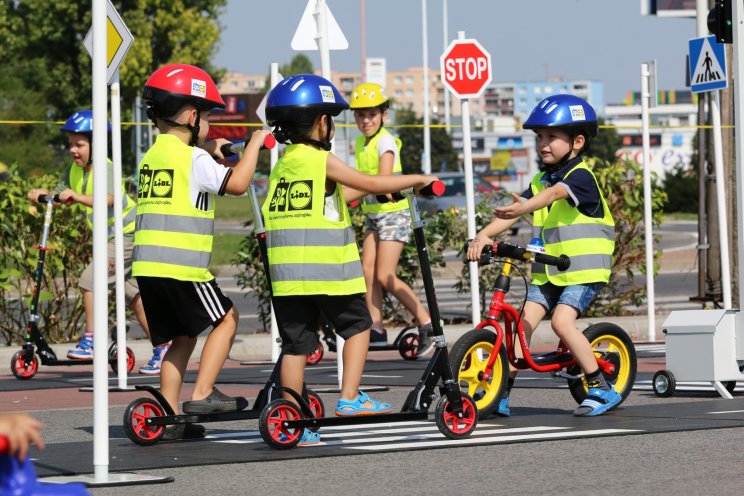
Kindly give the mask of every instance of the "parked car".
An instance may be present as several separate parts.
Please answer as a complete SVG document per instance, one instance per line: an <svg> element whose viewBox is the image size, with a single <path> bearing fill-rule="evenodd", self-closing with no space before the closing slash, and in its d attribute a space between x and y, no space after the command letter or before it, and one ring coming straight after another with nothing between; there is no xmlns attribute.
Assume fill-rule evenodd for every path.
<svg viewBox="0 0 744 496"><path fill-rule="evenodd" d="M449 208L454 207L461 211L463 219L466 215L466 182L464 172L446 172L435 174L446 186L445 192L442 196L429 199L425 198L418 199L419 210L430 215L434 215ZM474 199L475 205L481 202L486 194L492 193L492 203L493 207L509 205L514 201L509 192L492 184L479 176L473 175L474 189ZM520 219L511 227L510 235L516 235L520 229L530 227L524 219Z"/></svg>

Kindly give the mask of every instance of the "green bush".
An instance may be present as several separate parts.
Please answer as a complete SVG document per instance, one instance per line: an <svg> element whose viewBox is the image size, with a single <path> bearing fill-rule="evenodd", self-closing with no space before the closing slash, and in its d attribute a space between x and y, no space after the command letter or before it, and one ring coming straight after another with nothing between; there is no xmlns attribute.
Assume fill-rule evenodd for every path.
<svg viewBox="0 0 744 496"><path fill-rule="evenodd" d="M663 181L663 188L668 198L665 210L670 213L674 212L693 213L697 214L699 201L698 192L699 187L698 182L698 176L696 168L679 165L674 167L672 171L666 174Z"/></svg>
<svg viewBox="0 0 744 496"><path fill-rule="evenodd" d="M2 214L0 221L0 316L0 333L5 344L20 343L23 339L29 316L29 306L34 287L34 274L37 266L38 252L35 248L41 241L44 219L44 205L34 206L27 199L27 191L33 187L52 189L58 183L58 176L45 175L34 179L33 184L19 174L17 166L12 165L6 181L0 183L0 210ZM40 317L39 326L48 342L66 342L72 340L85 320L81 295L77 288L78 277L92 257L91 231L85 226L83 214L77 206L54 209L48 241L48 246L43 273L42 289L38 311Z"/></svg>

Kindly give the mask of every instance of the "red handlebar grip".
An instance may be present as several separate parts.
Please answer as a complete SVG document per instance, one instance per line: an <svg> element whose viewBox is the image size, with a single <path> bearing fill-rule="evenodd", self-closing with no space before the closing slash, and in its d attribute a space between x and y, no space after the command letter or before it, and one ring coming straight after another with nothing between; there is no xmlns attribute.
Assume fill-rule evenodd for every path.
<svg viewBox="0 0 744 496"><path fill-rule="evenodd" d="M0 453L4 453L8 451L9 449L9 443L8 438L4 436L0 436Z"/></svg>
<svg viewBox="0 0 744 496"><path fill-rule="evenodd" d="M276 138L272 135L274 134L270 134L265 137L263 146L267 149L273 149L276 145Z"/></svg>
<svg viewBox="0 0 744 496"><path fill-rule="evenodd" d="M440 181L435 181L431 186L432 192L436 197L443 195L445 191L445 186L444 182Z"/></svg>

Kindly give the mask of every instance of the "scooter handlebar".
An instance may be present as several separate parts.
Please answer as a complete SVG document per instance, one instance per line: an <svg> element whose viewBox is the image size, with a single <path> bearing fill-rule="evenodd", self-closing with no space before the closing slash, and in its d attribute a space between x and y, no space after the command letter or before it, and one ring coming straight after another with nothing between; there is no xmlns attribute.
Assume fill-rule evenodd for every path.
<svg viewBox="0 0 744 496"><path fill-rule="evenodd" d="M227 143L221 146L220 150L224 158L230 157L244 150L246 142L242 140L241 142ZM264 144L260 148L261 150L268 149L273 149L276 145L276 139L272 134L268 134L264 140Z"/></svg>
<svg viewBox="0 0 744 496"><path fill-rule="evenodd" d="M0 453L4 453L8 451L9 449L9 442L8 438L4 436L0 436Z"/></svg>
<svg viewBox="0 0 744 496"><path fill-rule="evenodd" d="M53 195L45 194L41 194L37 199L38 203L46 203L51 200L56 203L62 203L67 205L71 205L74 201L70 198L63 202L60 198L58 194Z"/></svg>
<svg viewBox="0 0 744 496"><path fill-rule="evenodd" d="M445 184L441 181L434 181L416 190L413 188L407 188L399 192L392 193L393 201L398 201L403 199L407 196L415 194L415 195L427 198L437 197L442 195L446 189ZM379 203L386 203L389 201L386 195L375 195Z"/></svg>
<svg viewBox="0 0 744 496"><path fill-rule="evenodd" d="M548 265L555 266L558 270L563 271L567 270L570 266L570 258L564 254L557 257L541 253L536 253L529 250L525 247L504 242L497 242L492 245L485 245L479 260L479 265L488 265L492 263L496 257L510 258L527 261L535 260L534 261ZM465 250L467 250L472 240L468 240L465 246Z"/></svg>

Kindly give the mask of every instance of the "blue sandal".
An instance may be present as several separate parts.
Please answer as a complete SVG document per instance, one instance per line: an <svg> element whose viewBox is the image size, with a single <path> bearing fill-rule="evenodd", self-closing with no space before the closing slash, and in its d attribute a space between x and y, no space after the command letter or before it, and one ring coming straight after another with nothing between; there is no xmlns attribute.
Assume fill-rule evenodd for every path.
<svg viewBox="0 0 744 496"><path fill-rule="evenodd" d="M309 429L304 429L301 437L299 441L296 446L307 446L312 445L319 444L321 438L320 434ZM279 441L283 442L288 440L288 437L283 433L279 433Z"/></svg>
<svg viewBox="0 0 744 496"><path fill-rule="evenodd" d="M387 413L392 410L390 403L382 402L378 402L372 399L364 392L360 390L358 397L354 400L350 401L342 399L338 399L337 407L335 411L336 416L346 416L369 415ZM365 406L368 404L372 406Z"/></svg>

